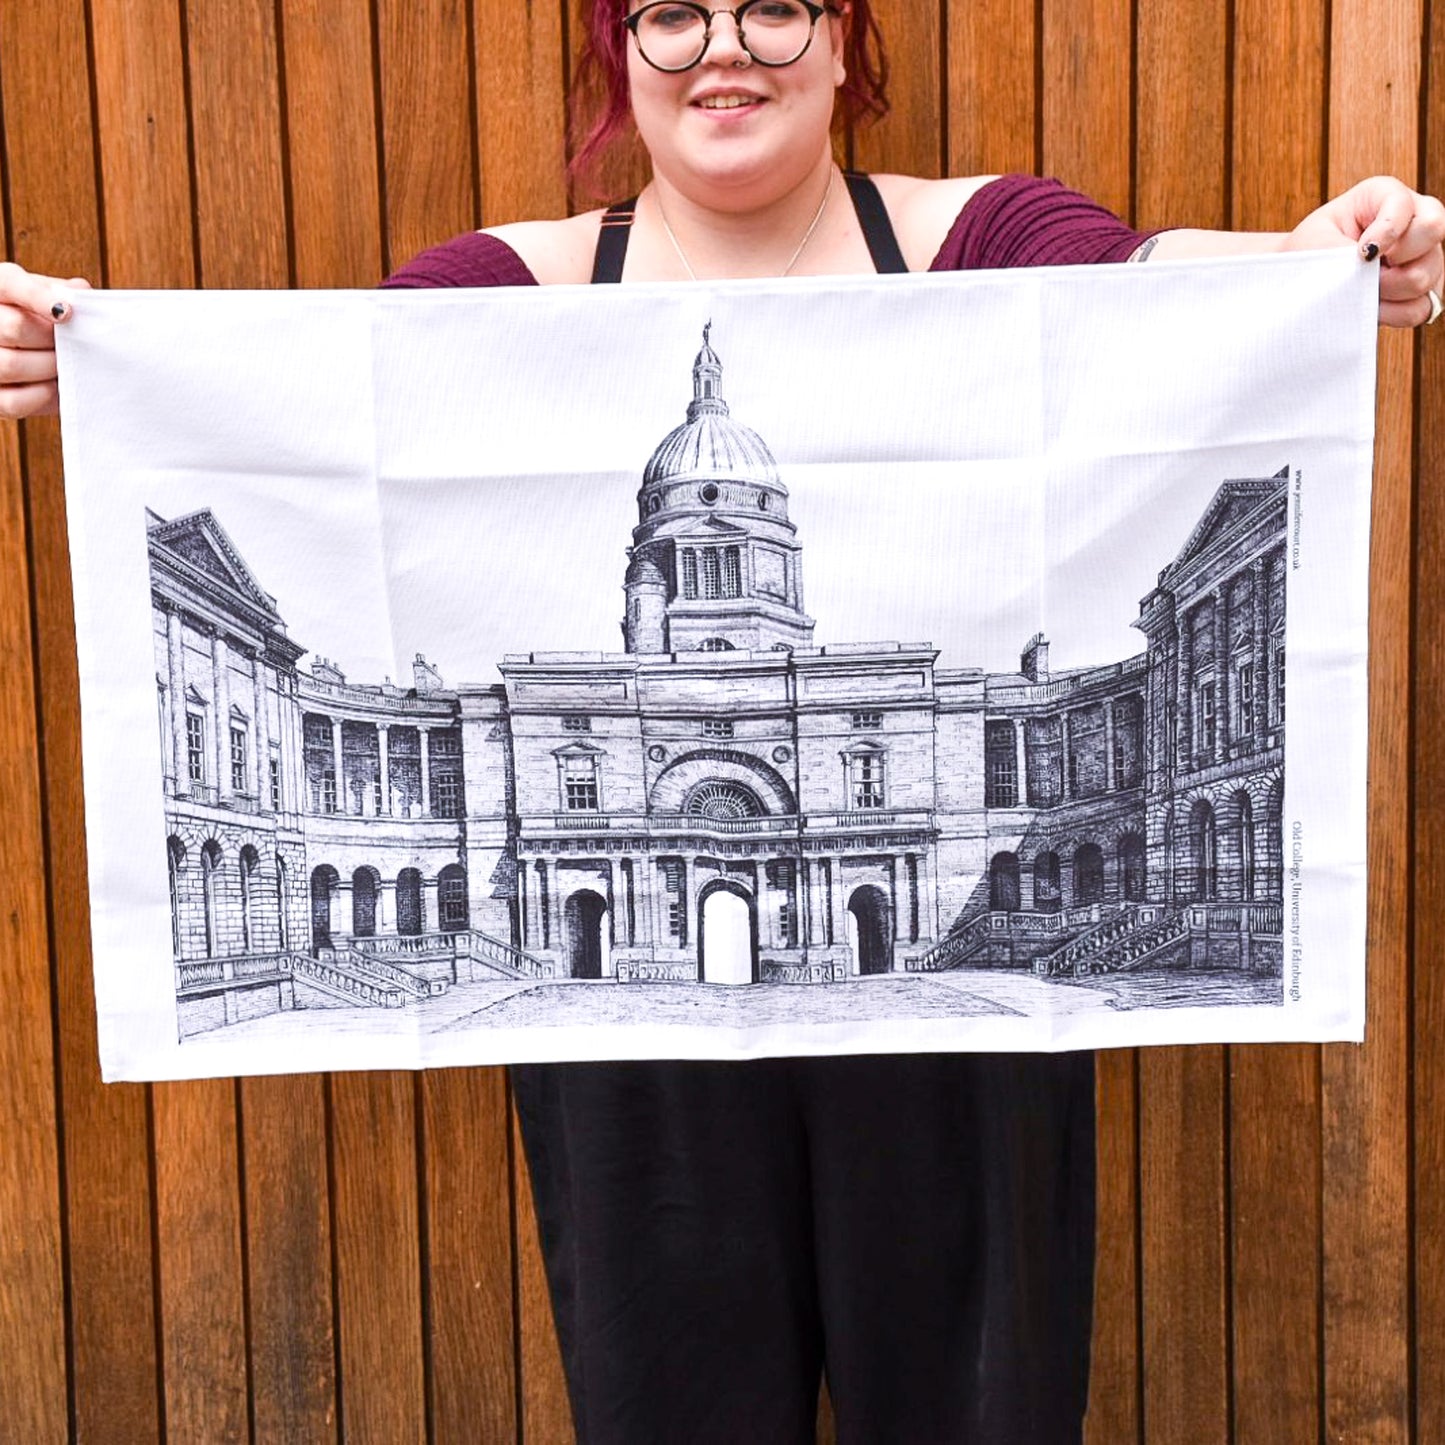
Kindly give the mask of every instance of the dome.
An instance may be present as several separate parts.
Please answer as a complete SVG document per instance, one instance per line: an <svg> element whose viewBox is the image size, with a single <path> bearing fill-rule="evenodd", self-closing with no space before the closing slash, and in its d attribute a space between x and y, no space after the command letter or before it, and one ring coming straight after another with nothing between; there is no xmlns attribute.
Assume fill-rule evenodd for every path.
<svg viewBox="0 0 1445 1445"><path fill-rule="evenodd" d="M694 397L687 409L687 420L667 435L653 453L644 471L644 486L666 481L696 478L737 478L754 482L778 484L776 461L759 434L732 419L720 391L722 363L710 344L710 321L704 329L702 347L693 364Z"/></svg>
<svg viewBox="0 0 1445 1445"><path fill-rule="evenodd" d="M680 425L667 435L654 452L644 472L644 485L675 479L734 477L757 482L776 484L779 479L775 460L766 444L755 431L735 421L725 412L708 411Z"/></svg>

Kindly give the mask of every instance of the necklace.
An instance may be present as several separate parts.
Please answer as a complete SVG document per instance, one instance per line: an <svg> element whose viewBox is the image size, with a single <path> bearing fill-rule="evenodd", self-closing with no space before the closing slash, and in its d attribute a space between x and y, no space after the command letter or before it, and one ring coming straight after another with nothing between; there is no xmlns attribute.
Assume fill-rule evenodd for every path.
<svg viewBox="0 0 1445 1445"><path fill-rule="evenodd" d="M828 183L823 197L803 236L779 275L785 277L789 275L818 228L825 212L833 190L836 167L830 167ZM663 228L690 280L696 281L700 279L695 271L668 221L660 197L655 195L658 213Z"/></svg>

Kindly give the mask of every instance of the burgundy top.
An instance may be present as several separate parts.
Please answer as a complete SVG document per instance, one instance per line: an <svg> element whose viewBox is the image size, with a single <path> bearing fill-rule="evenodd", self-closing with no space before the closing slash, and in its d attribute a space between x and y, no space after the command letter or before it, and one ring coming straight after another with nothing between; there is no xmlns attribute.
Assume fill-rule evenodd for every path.
<svg viewBox="0 0 1445 1445"><path fill-rule="evenodd" d="M1009 174L978 189L964 205L930 266L930 271L943 271L1126 261L1149 234L1136 232L1099 204L1051 179ZM469 232L420 253L383 284L394 288L480 287L539 284L525 263L503 240L481 232Z"/></svg>

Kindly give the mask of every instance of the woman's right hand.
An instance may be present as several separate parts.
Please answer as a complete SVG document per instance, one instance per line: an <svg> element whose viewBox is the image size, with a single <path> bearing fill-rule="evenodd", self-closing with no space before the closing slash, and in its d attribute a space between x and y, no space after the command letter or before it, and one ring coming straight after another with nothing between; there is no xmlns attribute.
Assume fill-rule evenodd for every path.
<svg viewBox="0 0 1445 1445"><path fill-rule="evenodd" d="M58 412L54 328L73 314L67 293L90 286L82 277L65 280L30 273L14 263L0 261L0 418L17 418Z"/></svg>

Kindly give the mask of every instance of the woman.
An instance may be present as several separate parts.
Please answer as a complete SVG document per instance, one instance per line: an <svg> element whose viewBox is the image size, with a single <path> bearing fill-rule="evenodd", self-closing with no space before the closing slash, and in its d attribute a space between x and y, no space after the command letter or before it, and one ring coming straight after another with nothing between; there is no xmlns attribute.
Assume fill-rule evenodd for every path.
<svg viewBox="0 0 1445 1445"><path fill-rule="evenodd" d="M591 1442L782 1442L811 1440L819 1370L825 1362L842 1442L1061 1442L1079 1439L1085 1403L1092 1286L1093 1060L1076 1057L951 1056L698 1064L547 1066L514 1069L579 1438ZM1062 187L1025 178L846 181L832 162L835 105L854 117L883 109L883 53L867 0L828 9L794 0L749 0L730 11L689 4L596 0L590 15L584 70L601 84L601 107L578 155L584 166L631 121L652 159L652 180L633 205L465 236L415 259L392 285L475 285L857 273L1156 257L1351 244L1368 260L1381 255L1381 321L1416 326L1439 315L1445 209L1385 178L1362 183L1279 237L1181 231L1146 238ZM56 407L52 323L68 319L79 286L0 269L0 413L20 417Z"/></svg>

